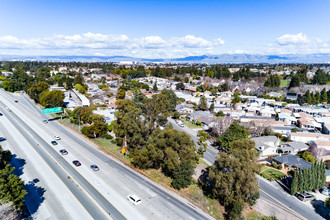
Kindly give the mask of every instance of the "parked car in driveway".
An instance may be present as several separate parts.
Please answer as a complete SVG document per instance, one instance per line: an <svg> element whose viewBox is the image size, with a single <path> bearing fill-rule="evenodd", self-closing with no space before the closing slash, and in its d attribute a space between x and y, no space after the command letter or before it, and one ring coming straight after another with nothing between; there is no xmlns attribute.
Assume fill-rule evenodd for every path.
<svg viewBox="0 0 330 220"><path fill-rule="evenodd" d="M94 171L98 171L99 169L100 168L96 165L91 165L90 168Z"/></svg>
<svg viewBox="0 0 330 220"><path fill-rule="evenodd" d="M51 141L51 144L53 145L57 145L59 144L55 141Z"/></svg>
<svg viewBox="0 0 330 220"><path fill-rule="evenodd" d="M316 199L315 196L309 193L305 192L306 193L301 193L297 192L296 195L296 197L300 200L304 202L308 201L312 201Z"/></svg>
<svg viewBox="0 0 330 220"><path fill-rule="evenodd" d="M325 187L324 187L321 192L323 195L329 196L329 189Z"/></svg>
<svg viewBox="0 0 330 220"><path fill-rule="evenodd" d="M81 166L81 164L78 160L74 160L73 163L75 166Z"/></svg>
<svg viewBox="0 0 330 220"><path fill-rule="evenodd" d="M140 205L141 203L141 199L135 195L128 195L127 198L127 200L131 202L135 205Z"/></svg>
<svg viewBox="0 0 330 220"><path fill-rule="evenodd" d="M62 148L59 152L63 155L67 155L68 154L67 150L63 149Z"/></svg>

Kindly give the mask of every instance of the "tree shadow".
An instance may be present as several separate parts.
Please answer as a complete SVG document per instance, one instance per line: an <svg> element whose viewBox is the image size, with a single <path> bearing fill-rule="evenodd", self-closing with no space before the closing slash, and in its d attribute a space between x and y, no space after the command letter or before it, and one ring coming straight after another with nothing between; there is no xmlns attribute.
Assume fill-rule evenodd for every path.
<svg viewBox="0 0 330 220"><path fill-rule="evenodd" d="M280 186L281 186L282 189L286 192L290 194L291 194L291 189L290 191L291 184L287 178L283 178L282 180L276 180L276 183Z"/></svg>
<svg viewBox="0 0 330 220"><path fill-rule="evenodd" d="M35 179L31 181L24 185L25 190L28 192L28 196L25 197L25 202L31 215L35 214L43 202L44 200L44 194L46 191L44 188L36 185L39 181L39 179Z"/></svg>
<svg viewBox="0 0 330 220"><path fill-rule="evenodd" d="M326 207L324 206L324 202L321 200L313 200L315 201L311 201L311 203L314 208L315 212L324 218L330 220L329 212L330 210Z"/></svg>
<svg viewBox="0 0 330 220"><path fill-rule="evenodd" d="M13 154L12 157L10 164L15 167L15 171L12 173L18 176L19 177L24 173L23 170L24 166L26 163L25 159L19 158L18 158L16 154Z"/></svg>

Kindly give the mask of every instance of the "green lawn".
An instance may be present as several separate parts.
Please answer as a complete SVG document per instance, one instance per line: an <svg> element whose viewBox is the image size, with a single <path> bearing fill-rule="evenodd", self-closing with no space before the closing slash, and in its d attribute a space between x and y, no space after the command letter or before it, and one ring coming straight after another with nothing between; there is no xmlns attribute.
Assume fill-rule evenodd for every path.
<svg viewBox="0 0 330 220"><path fill-rule="evenodd" d="M288 87L288 86L290 82L290 80L281 80L280 87Z"/></svg>
<svg viewBox="0 0 330 220"><path fill-rule="evenodd" d="M190 122L184 122L184 125L188 127L189 128L194 129L198 128L202 128L202 126L200 126L193 124Z"/></svg>
<svg viewBox="0 0 330 220"><path fill-rule="evenodd" d="M286 175L278 170L268 167L264 167L266 168L263 168L261 172L260 173L260 174L262 177L267 179L271 181L277 180L282 178L286 176Z"/></svg>

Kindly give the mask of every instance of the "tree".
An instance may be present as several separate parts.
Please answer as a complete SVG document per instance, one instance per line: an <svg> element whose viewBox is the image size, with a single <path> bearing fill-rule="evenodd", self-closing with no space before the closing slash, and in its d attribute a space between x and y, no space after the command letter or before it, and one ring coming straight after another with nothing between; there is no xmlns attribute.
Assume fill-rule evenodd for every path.
<svg viewBox="0 0 330 220"><path fill-rule="evenodd" d="M163 173L168 176L173 177L174 172L178 170L181 163L189 161L191 166L194 167L197 159L195 151L194 144L189 135L184 132L180 132L174 129L166 127L164 130L156 129L150 137L149 137L145 147L132 152L133 164L134 165L141 168L153 168L157 169L161 168Z"/></svg>
<svg viewBox="0 0 330 220"><path fill-rule="evenodd" d="M17 209L21 210L24 204L24 197L25 197L27 193L25 189L24 188L24 182L19 178L15 175L11 173L13 173L15 169L14 167L12 168L7 164L5 168L0 170L0 200L3 202L13 202L13 203Z"/></svg>
<svg viewBox="0 0 330 220"><path fill-rule="evenodd" d="M56 90L48 91L49 90L42 92L40 95L40 104L45 107L62 107L63 105L63 101L65 97L64 92L60 90Z"/></svg>
<svg viewBox="0 0 330 220"><path fill-rule="evenodd" d="M308 103L310 106L312 103L312 98L309 90L307 90L304 96L305 97L306 103Z"/></svg>
<svg viewBox="0 0 330 220"><path fill-rule="evenodd" d="M239 204L243 207L246 202L251 205L255 203L259 196L258 182L255 174L260 170L260 166L256 163L257 153L254 148L254 145L249 142L249 140L244 140L234 144L236 147L232 150L230 154L220 153L212 166L208 168L207 172L204 173L200 179L202 183L204 190L208 192L212 197L218 199L226 208L229 212L233 211L235 205ZM238 213L242 208L235 207L239 209Z"/></svg>
<svg viewBox="0 0 330 220"><path fill-rule="evenodd" d="M227 131L217 138L217 140L220 144L220 146L226 148L226 149L230 149L231 147L231 142L237 140L242 140L247 138L250 134L246 129L244 126L240 126L237 122L235 122L230 125L230 126L227 130Z"/></svg>
<svg viewBox="0 0 330 220"><path fill-rule="evenodd" d="M155 82L153 86L153 91L158 91L157 83Z"/></svg>
<svg viewBox="0 0 330 220"><path fill-rule="evenodd" d="M75 87L76 90L81 93L84 94L86 93L86 89L80 84L76 84Z"/></svg>
<svg viewBox="0 0 330 220"><path fill-rule="evenodd" d="M207 100L205 96L202 96L200 99L199 105L198 106L198 110L206 111L208 108L207 104Z"/></svg>
<svg viewBox="0 0 330 220"><path fill-rule="evenodd" d="M125 90L123 89L119 89L117 93L116 99L125 99Z"/></svg>
<svg viewBox="0 0 330 220"><path fill-rule="evenodd" d="M316 104L320 103L320 93L318 90L315 94L315 103L316 101L315 105Z"/></svg>
<svg viewBox="0 0 330 220"><path fill-rule="evenodd" d="M137 88L134 88L133 91L133 97L132 99L134 103L137 108L141 108L143 105L145 98L146 100L146 95L144 93L140 92L141 91Z"/></svg>
<svg viewBox="0 0 330 220"><path fill-rule="evenodd" d="M95 121L92 125L85 127L82 129L82 133L85 135L90 138L95 138L100 137L106 134L108 130L108 128L107 124L101 121Z"/></svg>
<svg viewBox="0 0 330 220"><path fill-rule="evenodd" d="M184 79L185 83L188 83L189 82L189 78L187 77Z"/></svg>
<svg viewBox="0 0 330 220"><path fill-rule="evenodd" d="M317 162L316 161L316 160L311 154L311 152L307 151L306 151L302 154L302 158L307 161L313 163Z"/></svg>
<svg viewBox="0 0 330 220"><path fill-rule="evenodd" d="M141 148L145 145L146 141L147 133L147 128L141 116L142 112L141 108L137 108L132 100L124 99L116 101L117 111L114 113L117 119L113 124L113 130L117 138L119 138L122 140L126 140L128 148L133 151Z"/></svg>
<svg viewBox="0 0 330 220"><path fill-rule="evenodd" d="M173 90L163 89L161 92L161 94L165 95L169 101L170 102L169 111L174 111L179 99L176 95Z"/></svg>
<svg viewBox="0 0 330 220"><path fill-rule="evenodd" d="M312 80L312 84L324 85L327 84L328 80L328 74L326 74L323 70L319 69L318 69L315 74Z"/></svg>
<svg viewBox="0 0 330 220"><path fill-rule="evenodd" d="M275 74L276 75L272 75L265 81L264 86L269 87L279 87L280 85L280 78L279 76Z"/></svg>
<svg viewBox="0 0 330 220"><path fill-rule="evenodd" d="M73 88L73 82L74 80L72 78L68 77L66 77L66 89L69 90Z"/></svg>
<svg viewBox="0 0 330 220"><path fill-rule="evenodd" d="M299 76L296 76L296 75L292 77L289 85L289 89L295 87L299 87L300 85L300 80Z"/></svg>
<svg viewBox="0 0 330 220"><path fill-rule="evenodd" d="M297 181L297 175L296 171L293 171L294 173L293 179L291 185L291 195L295 195L295 194L297 191L297 183L298 179Z"/></svg>
<svg viewBox="0 0 330 220"><path fill-rule="evenodd" d="M176 84L176 90L184 90L185 88L184 84L181 82L180 82Z"/></svg>
<svg viewBox="0 0 330 220"><path fill-rule="evenodd" d="M321 91L321 94L320 101L323 103L328 101L327 94L327 92L325 88Z"/></svg>
<svg viewBox="0 0 330 220"><path fill-rule="evenodd" d="M326 199L324 203L325 206L329 209L330 209L330 198L329 197L327 198Z"/></svg>
<svg viewBox="0 0 330 220"><path fill-rule="evenodd" d="M207 149L207 141L209 137L209 135L205 132L201 130L197 132L197 137L199 138L198 143L200 147L199 151L198 151L200 155L204 155L203 154Z"/></svg>
<svg viewBox="0 0 330 220"><path fill-rule="evenodd" d="M27 92L30 97L36 102L38 103L40 102L39 97L41 93L49 89L49 84L46 82L39 82L36 84L32 84L28 90Z"/></svg>
<svg viewBox="0 0 330 220"><path fill-rule="evenodd" d="M144 100L143 111L145 119L146 124L149 129L150 133L151 134L154 129L159 126L161 126L165 124L169 115L170 103L166 96L163 94L157 94L152 96L152 98L148 98Z"/></svg>
<svg viewBox="0 0 330 220"><path fill-rule="evenodd" d="M7 165L9 164L12 158L12 155L10 151L8 150L3 150L3 149L0 144L0 169L2 169Z"/></svg>
<svg viewBox="0 0 330 220"><path fill-rule="evenodd" d="M194 173L194 166L192 165L190 160L186 161L183 161L180 165L173 173L173 179L171 184L173 188L180 190L181 188L185 188L189 186L192 182L192 176Z"/></svg>
<svg viewBox="0 0 330 220"><path fill-rule="evenodd" d="M12 92L14 92L14 86L12 81L10 81L6 80L2 82L1 87L7 91Z"/></svg>
<svg viewBox="0 0 330 220"><path fill-rule="evenodd" d="M223 134L230 126L232 124L233 120L231 117L226 115L226 116L214 118L216 119L214 121L213 132L217 137Z"/></svg>

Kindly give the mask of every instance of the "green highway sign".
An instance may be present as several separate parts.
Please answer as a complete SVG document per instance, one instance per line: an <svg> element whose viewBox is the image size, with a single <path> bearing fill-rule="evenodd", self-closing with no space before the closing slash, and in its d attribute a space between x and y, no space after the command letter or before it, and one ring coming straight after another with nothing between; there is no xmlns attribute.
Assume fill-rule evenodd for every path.
<svg viewBox="0 0 330 220"><path fill-rule="evenodd" d="M57 107L53 108L50 108L42 109L42 114L45 114L58 113L62 112L62 107Z"/></svg>

